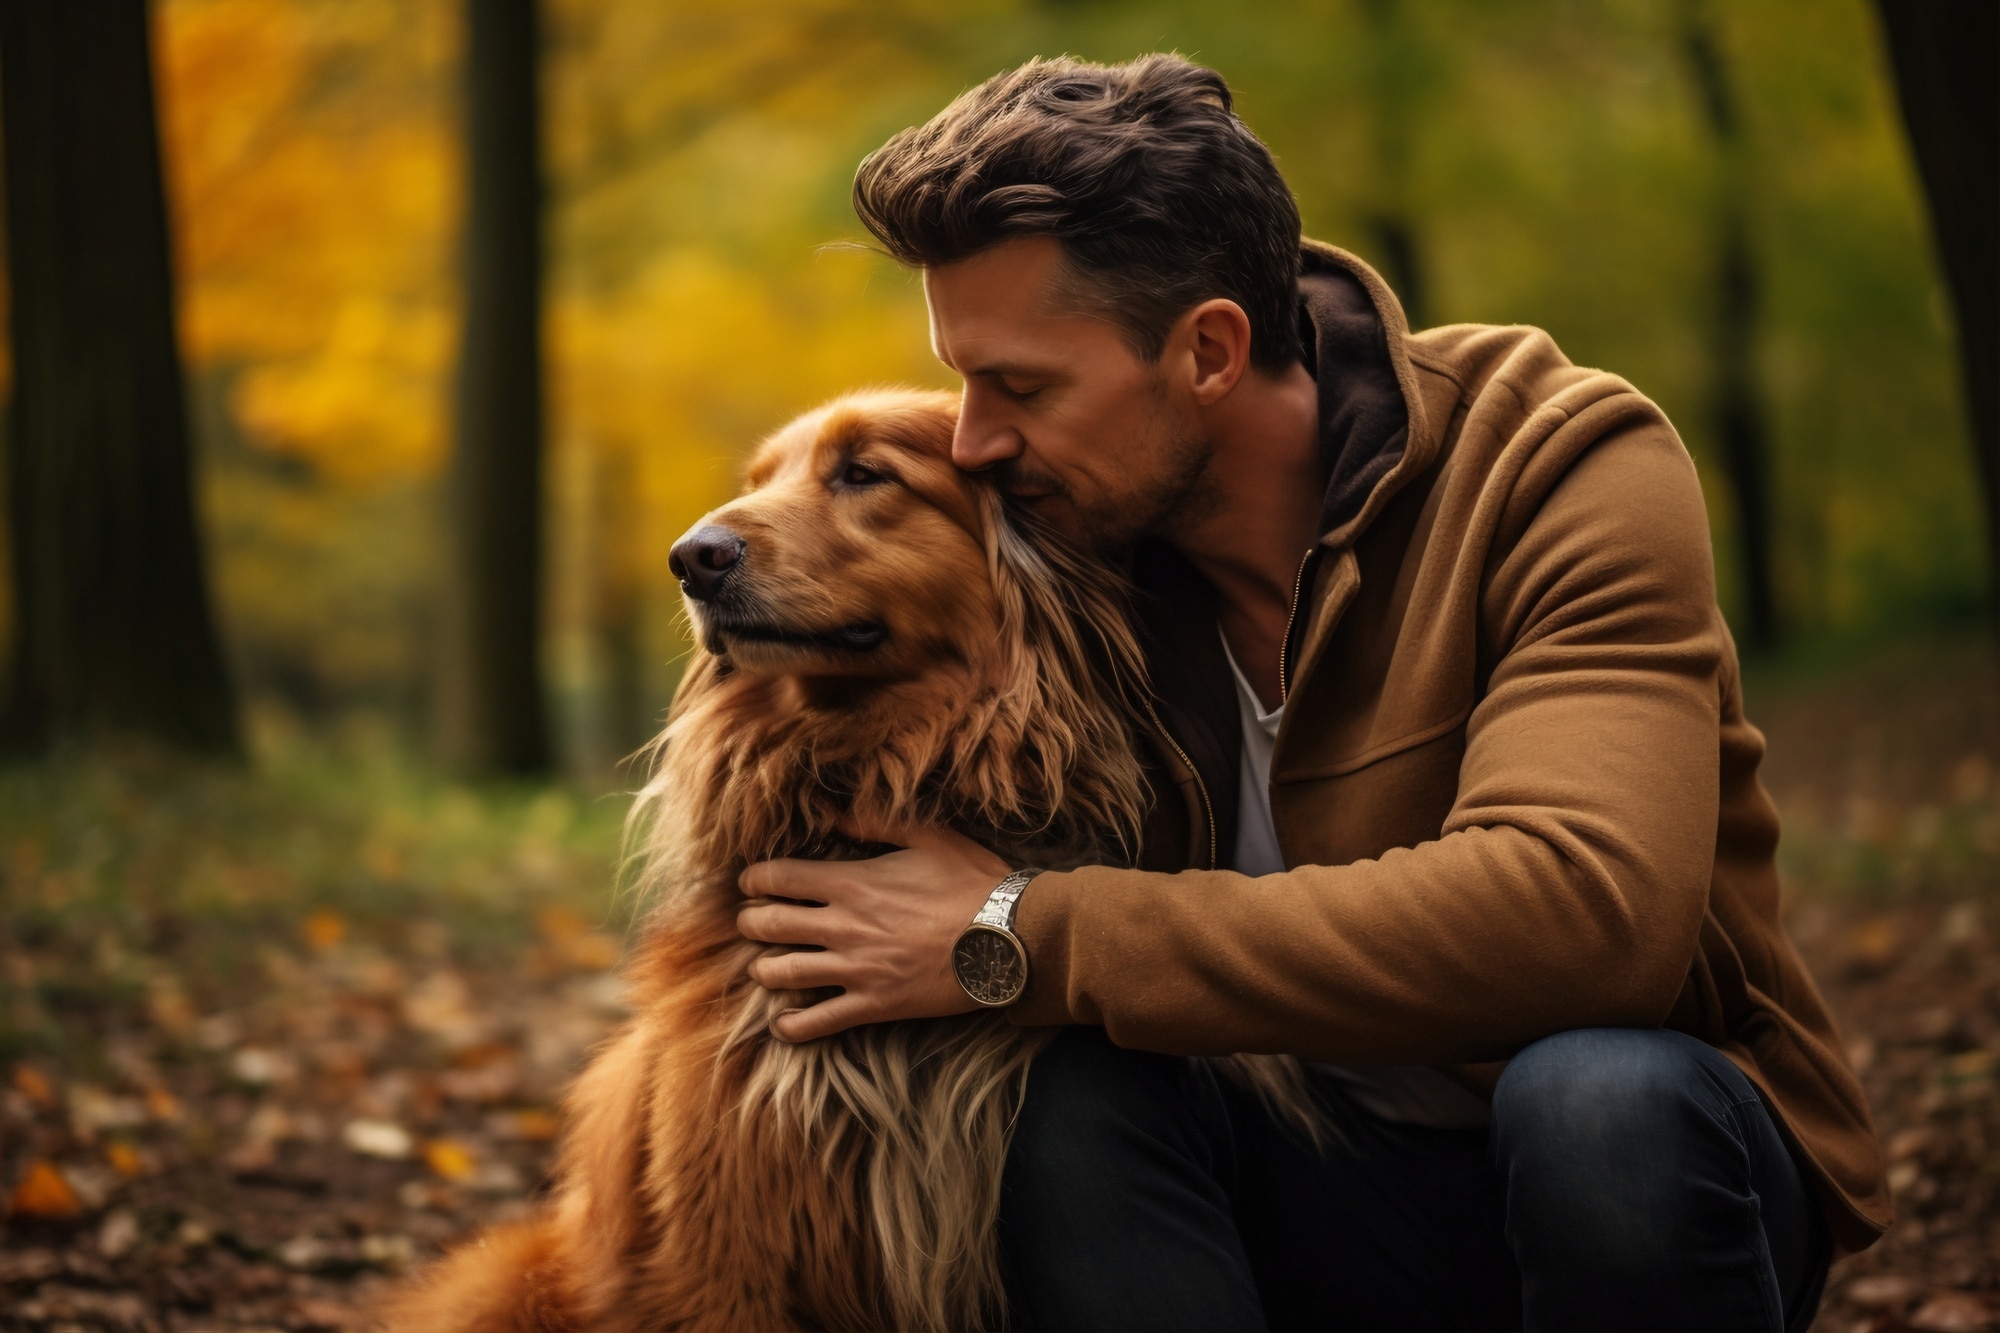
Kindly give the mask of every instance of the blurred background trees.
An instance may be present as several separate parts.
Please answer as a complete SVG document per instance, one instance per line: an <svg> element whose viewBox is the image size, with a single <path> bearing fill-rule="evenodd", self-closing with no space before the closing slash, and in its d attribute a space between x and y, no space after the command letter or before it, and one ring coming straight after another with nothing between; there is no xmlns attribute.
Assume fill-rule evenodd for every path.
<svg viewBox="0 0 2000 1333"><path fill-rule="evenodd" d="M1975 0L1878 0L1903 115L1929 200L1932 229L1955 311L1959 355L1988 530L1989 586L1994 589L1994 609L2000 614L2000 166L2000 15L2000 7Z"/></svg>
<svg viewBox="0 0 2000 1333"><path fill-rule="evenodd" d="M1685 0L1682 42L1700 116L1714 146L1709 205L1711 289L1707 339L1708 421L1734 503L1737 566L1739 570L1741 636L1752 650L1769 649L1781 631L1773 565L1774 523L1769 442L1762 398L1758 332L1762 278L1750 231L1756 184L1754 146L1747 135L1742 106L1708 6L1701 0Z"/></svg>
<svg viewBox="0 0 2000 1333"><path fill-rule="evenodd" d="M1953 330L1991 328L1991 259L1954 260L1991 216L1992 174L1946 166L1978 148L1909 152L1889 52L1914 126L1960 124L1906 76L1953 42L1887 44L1869 0L1765 0L1739 5L1367 0L1243 4L1009 1L542 0L540 53L542 209L534 208L536 139L518 115L537 90L517 55L506 77L514 119L482 119L492 69L464 0L159 0L152 16L203 530L227 649L260 737L376 717L408 740L457 735L445 751L471 768L534 768L543 736L570 773L601 775L655 729L685 646L665 549L690 520L732 492L737 462L760 434L821 397L870 381L950 382L929 356L919 287L885 259L825 242L859 239L846 194L859 157L975 80L1037 52L1115 59L1170 46L1221 68L1298 192L1310 232L1358 251L1397 282L1418 321L1536 322L1579 361L1617 370L1663 403L1686 437L1708 487L1725 605L1745 642L1803 651L1978 618L1989 577L1982 495L1960 381L1994 360ZM456 507L480 485L475 442L510 453L511 515L476 540ZM528 661L538 651L549 718L535 719L532 683L474 685L466 664ZM1935 256L1922 182L1977 177L1986 202L1940 206ZM4 618L16 657L30 646L26 596ZM539 318L532 308L536 216L545 224ZM537 376L526 334L539 321L546 366ZM502 634L512 647L461 649Z"/></svg>
<svg viewBox="0 0 2000 1333"><path fill-rule="evenodd" d="M111 0L83 7L54 0L22 0L0 7L0 59L3 63L7 248L15 368L7 474L8 532L15 590L12 670L0 722L0 743L28 752L130 730L200 751L232 753L238 745L235 700L215 631L193 510L190 450L178 353L145 0Z"/></svg>
<svg viewBox="0 0 2000 1333"><path fill-rule="evenodd" d="M541 339L543 266L538 27L535 0L467 0L465 68L468 183L463 242L464 306L453 404L455 441L448 487L448 563L442 593L440 673L434 709L443 759L466 772L540 773L551 767L541 681L544 430Z"/></svg>

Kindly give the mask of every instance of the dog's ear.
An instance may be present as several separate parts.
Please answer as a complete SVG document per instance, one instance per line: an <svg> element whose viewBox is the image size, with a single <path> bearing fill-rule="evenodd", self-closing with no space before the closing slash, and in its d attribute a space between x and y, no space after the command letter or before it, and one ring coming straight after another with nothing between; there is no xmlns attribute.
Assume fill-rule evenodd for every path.
<svg viewBox="0 0 2000 1333"><path fill-rule="evenodd" d="M1031 517L1010 512L996 489L982 488L988 562L1000 617L1001 645L988 686L994 690L991 741L978 759L995 767L983 784L1009 793L1018 804L1011 823L1034 817L1058 845L1079 845L1103 854L1135 855L1148 797L1132 748L1133 711L1146 690L1142 655L1126 618L1124 590L1118 575Z"/></svg>

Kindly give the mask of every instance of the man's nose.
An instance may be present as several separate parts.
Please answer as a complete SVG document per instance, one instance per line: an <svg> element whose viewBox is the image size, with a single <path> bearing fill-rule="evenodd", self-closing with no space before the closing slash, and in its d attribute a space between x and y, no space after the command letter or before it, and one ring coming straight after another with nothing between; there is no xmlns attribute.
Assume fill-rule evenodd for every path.
<svg viewBox="0 0 2000 1333"><path fill-rule="evenodd" d="M953 435L951 454L953 464L963 471L980 471L1019 456L1023 451L1023 442L1018 432L1009 427L983 420L965 404Z"/></svg>
<svg viewBox="0 0 2000 1333"><path fill-rule="evenodd" d="M679 580L684 594L697 601L710 601L740 561L746 545L744 539L728 528L713 523L694 529L674 544L670 551L669 568Z"/></svg>

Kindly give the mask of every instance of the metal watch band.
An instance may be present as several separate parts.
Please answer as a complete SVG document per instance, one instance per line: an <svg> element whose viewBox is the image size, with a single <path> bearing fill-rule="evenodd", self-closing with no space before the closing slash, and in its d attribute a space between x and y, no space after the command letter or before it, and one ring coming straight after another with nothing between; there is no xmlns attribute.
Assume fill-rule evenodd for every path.
<svg viewBox="0 0 2000 1333"><path fill-rule="evenodd" d="M1043 871L1039 868L1029 867L1011 872L993 889L979 913L974 917L974 924L994 927L1012 933L1016 905L1027 884Z"/></svg>

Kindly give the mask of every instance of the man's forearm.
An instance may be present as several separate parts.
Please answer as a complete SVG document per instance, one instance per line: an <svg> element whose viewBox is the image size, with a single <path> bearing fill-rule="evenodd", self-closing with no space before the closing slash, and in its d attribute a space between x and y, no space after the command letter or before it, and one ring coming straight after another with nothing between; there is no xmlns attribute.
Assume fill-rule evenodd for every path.
<svg viewBox="0 0 2000 1333"><path fill-rule="evenodd" d="M1255 880L1224 871L1165 875L1098 867L1041 877L1022 901L1016 923L1032 957L1032 988L1010 1014L1020 1024L1101 1023L1121 1046L1181 1054L1268 1051L1348 1063L1445 1063L1500 1059L1541 1034L1582 1025L1654 1025L1667 1016L1685 976L1700 924L1706 869L1690 864L1654 872L1652 884L1607 884L1544 840L1514 828L1468 830L1389 858L1342 867L1305 867ZM1691 863L1710 855L1694 844L1684 858Z"/></svg>

